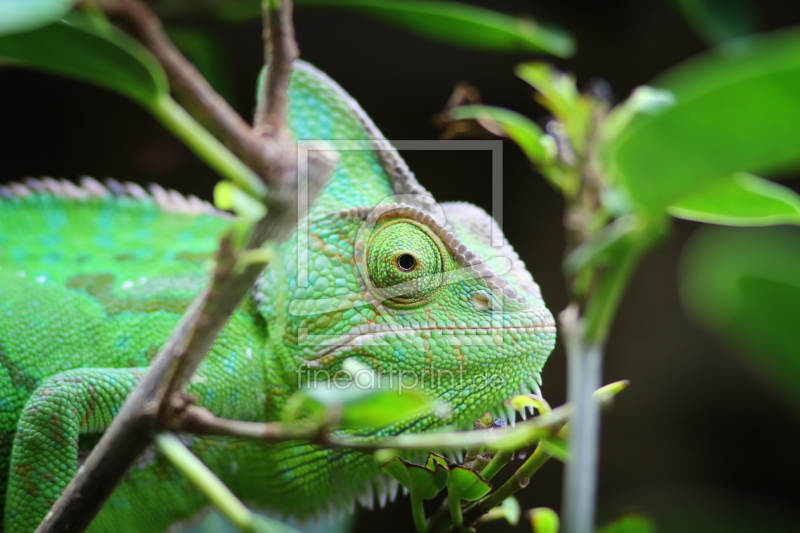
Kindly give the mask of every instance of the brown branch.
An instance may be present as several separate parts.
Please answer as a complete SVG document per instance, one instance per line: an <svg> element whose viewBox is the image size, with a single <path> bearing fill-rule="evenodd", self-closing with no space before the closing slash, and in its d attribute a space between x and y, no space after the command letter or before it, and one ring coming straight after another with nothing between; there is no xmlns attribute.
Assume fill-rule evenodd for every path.
<svg viewBox="0 0 800 533"><path fill-rule="evenodd" d="M291 0L262 0L262 13L264 33L266 74L263 94L260 99L254 123L255 133L270 135L276 130L276 126L285 123L288 103L287 90L291 73L292 62L300 55L294 36L294 28L292 22L292 13L293 9Z"/></svg>
<svg viewBox="0 0 800 533"><path fill-rule="evenodd" d="M189 111L230 148L232 152L260 176L271 189L280 189L287 181L286 162L293 159L285 156L287 149L285 138L270 139L255 134L249 125L211 86L193 65L168 38L159 19L145 3L139 0L98 0L97 5L147 47L164 69L175 95ZM296 55L286 61L289 69ZM283 129L283 122L275 122L276 128Z"/></svg>

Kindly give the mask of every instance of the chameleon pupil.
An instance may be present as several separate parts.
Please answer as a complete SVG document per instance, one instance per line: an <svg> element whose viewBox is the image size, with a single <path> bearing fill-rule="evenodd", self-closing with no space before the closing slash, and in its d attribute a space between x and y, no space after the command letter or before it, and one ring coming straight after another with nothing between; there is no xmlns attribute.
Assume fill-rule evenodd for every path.
<svg viewBox="0 0 800 533"><path fill-rule="evenodd" d="M416 259L410 254L402 254L397 260L397 265L400 270L407 272L413 270L416 265Z"/></svg>

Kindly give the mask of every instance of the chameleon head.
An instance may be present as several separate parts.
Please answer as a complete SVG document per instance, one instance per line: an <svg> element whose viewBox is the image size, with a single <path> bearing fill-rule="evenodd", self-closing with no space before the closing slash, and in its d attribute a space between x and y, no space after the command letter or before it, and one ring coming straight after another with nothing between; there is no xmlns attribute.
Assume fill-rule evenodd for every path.
<svg viewBox="0 0 800 533"><path fill-rule="evenodd" d="M539 289L493 219L481 209L467 203L447 203L428 210L403 204L382 204L375 207L362 207L310 218L297 234L309 233L307 251L284 261L282 272L289 283L270 283L270 287L288 286L286 299L262 297L265 302L283 300L286 320L282 330L270 334L271 347L282 367L283 379L300 385L332 379L344 360L352 356L384 376L421 389L451 406L454 415L440 422L434 415L408 423L429 425L454 423L467 426L490 408L495 414L508 412L494 409L516 394L538 389L542 367L555 342L555 324L541 297ZM293 255L302 238L288 247ZM492 248L492 235L500 245Z"/></svg>

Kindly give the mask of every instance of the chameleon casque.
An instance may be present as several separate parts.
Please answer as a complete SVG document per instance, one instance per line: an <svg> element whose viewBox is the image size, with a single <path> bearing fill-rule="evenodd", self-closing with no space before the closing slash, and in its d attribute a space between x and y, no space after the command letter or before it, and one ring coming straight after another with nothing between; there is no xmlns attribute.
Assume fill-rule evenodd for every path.
<svg viewBox="0 0 800 533"><path fill-rule="evenodd" d="M335 372L349 356L380 372L452 372L460 379L432 380L427 391L452 406L452 414L444 419L431 412L369 434L431 431L448 424L470 429L475 419L517 393L538 390L541 369L555 342L554 320L529 272L509 244L492 249L489 233L501 230L486 212L467 203L435 203L353 99L323 73L298 60L290 83L290 127L296 139L357 139L364 149L341 152L336 170L307 215L226 326L189 387L201 405L224 417L257 421L276 420L308 369ZM193 298L208 284L219 236L236 221L203 202L152 186L150 193L135 185L84 179L81 185L44 178L0 187L0 495L6 532L32 532L78 468L79 461L107 426ZM302 517L384 500L396 492L397 484L381 474L371 455L347 450L327 450L302 442L269 445L251 441L186 435L190 448L242 499L254 507ZM163 531L196 515L208 505L204 497L153 448L137 462L90 527L91 531ZM504 256L511 268L501 277L482 260ZM490 375L501 375L503 383L479 386ZM308 254L302 262L298 252L308 234Z"/></svg>

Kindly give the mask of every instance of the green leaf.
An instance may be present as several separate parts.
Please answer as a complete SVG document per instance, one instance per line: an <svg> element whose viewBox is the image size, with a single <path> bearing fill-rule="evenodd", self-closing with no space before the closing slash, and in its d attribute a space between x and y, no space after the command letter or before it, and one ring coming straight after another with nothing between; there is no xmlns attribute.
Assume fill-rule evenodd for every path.
<svg viewBox="0 0 800 533"><path fill-rule="evenodd" d="M756 32L755 15L755 5L749 0L673 0L678 6L696 34L709 44L716 44L730 39L747 35Z"/></svg>
<svg viewBox="0 0 800 533"><path fill-rule="evenodd" d="M557 70L548 64L537 62L519 64L515 70L515 74L528 83L540 93L542 97L540 100L546 108L564 122L571 115L579 100L580 96L573 77Z"/></svg>
<svg viewBox="0 0 800 533"><path fill-rule="evenodd" d="M800 167L800 107L798 99L800 92L800 30L794 29L736 40L678 66L654 84L671 90L677 103L656 115L640 115L609 145L607 163L612 174L624 184L633 200L646 209L658 212L708 183L742 171L771 176Z"/></svg>
<svg viewBox="0 0 800 533"><path fill-rule="evenodd" d="M476 472L463 466L454 466L450 468L449 477L447 481L448 491L453 497L459 500L472 501L479 499L486 495L491 489L492 485Z"/></svg>
<svg viewBox="0 0 800 533"><path fill-rule="evenodd" d="M430 454L426 462L426 466L419 465L405 460L399 457L395 457L381 465L382 469L415 495L424 500L432 499L446 486L448 478L447 464L442 464L436 459L431 460L434 454Z"/></svg>
<svg viewBox="0 0 800 533"><path fill-rule="evenodd" d="M596 533L656 533L656 528L652 520L644 516L636 514L629 514L624 516L600 529Z"/></svg>
<svg viewBox="0 0 800 533"><path fill-rule="evenodd" d="M17 33L32 30L56 21L69 12L76 0L0 0L0 35Z"/></svg>
<svg viewBox="0 0 800 533"><path fill-rule="evenodd" d="M552 410L548 402L543 398L534 394L521 394L513 397L504 403L508 405L518 412L523 412L524 409L529 407L537 410L541 414L549 413Z"/></svg>
<svg viewBox="0 0 800 533"><path fill-rule="evenodd" d="M353 358L349 358L342 364L342 370L332 373L329 379L306 383L287 405L287 418L291 420L297 418L300 413L311 414L317 416L323 411L333 409L341 410L340 425L347 428L385 427L404 418L423 415L435 410L428 396L419 389L403 387L397 380L391 381L382 377L372 369ZM305 379L301 373L300 380Z"/></svg>
<svg viewBox="0 0 800 533"><path fill-rule="evenodd" d="M537 100L555 115L564 127L573 147L576 152L581 152L587 136L587 131L590 123L591 107L591 100L580 94L576 86L574 77L558 70L547 64L538 62L519 64L515 70L515 74L528 83L538 91Z"/></svg>
<svg viewBox="0 0 800 533"><path fill-rule="evenodd" d="M478 520L481 522L485 522L500 519L505 519L510 525L514 526L518 524L521 513L519 502L512 495L504 500L502 504L489 510L489 511Z"/></svg>
<svg viewBox="0 0 800 533"><path fill-rule="evenodd" d="M610 383L601 387L593 392L593 399L601 404L605 404L618 394L626 389L631 383L627 380L621 380L619 381Z"/></svg>
<svg viewBox="0 0 800 533"><path fill-rule="evenodd" d="M685 196L667 208L667 212L673 216L684 219L708 223L735 226L762 226L782 224L800 224L800 195L788 188L747 173L738 173L731 176L708 183Z"/></svg>
<svg viewBox="0 0 800 533"><path fill-rule="evenodd" d="M533 533L558 533L560 526L559 516L551 509L542 507L543 508L535 508L529 511L529 515L531 522Z"/></svg>
<svg viewBox="0 0 800 533"><path fill-rule="evenodd" d="M800 315L800 229L792 227L737 229L709 227L697 233L685 250L681 270L681 293L684 304L692 316L703 326L718 335L746 360L771 389L781 392L800 408L800 389L796 386L800 379L800 330L797 326L797 319Z"/></svg>
<svg viewBox="0 0 800 533"><path fill-rule="evenodd" d="M132 38L101 20L96 20L80 13L75 13L66 21L61 21L29 32L0 36L0 63L18 64L78 79L107 88L127 96L151 108L156 107L159 98L168 94L168 84L163 70L149 52Z"/></svg>
<svg viewBox="0 0 800 533"><path fill-rule="evenodd" d="M420 415L430 408L430 403L427 396L418 391L407 390L400 392L393 390L384 390L370 397L354 402L345 405L341 422L343 426L356 428L367 427L384 427L405 418L416 415Z"/></svg>
<svg viewBox="0 0 800 533"><path fill-rule="evenodd" d="M496 107L480 105L470 105L453 108L449 117L454 120L476 119L485 129L496 135L506 137L515 142L520 147L531 162L539 164L547 164L555 160L555 155L542 143L541 139L545 134L538 125L523 115L507 109Z"/></svg>
<svg viewBox="0 0 800 533"><path fill-rule="evenodd" d="M529 19L518 18L494 11L455 2L438 1L354 0L296 0L295 6L326 6L346 8L377 18L437 40L471 48L513 52L544 52L561 57L569 57L574 53L576 46L573 37L563 30L537 23Z"/></svg>

